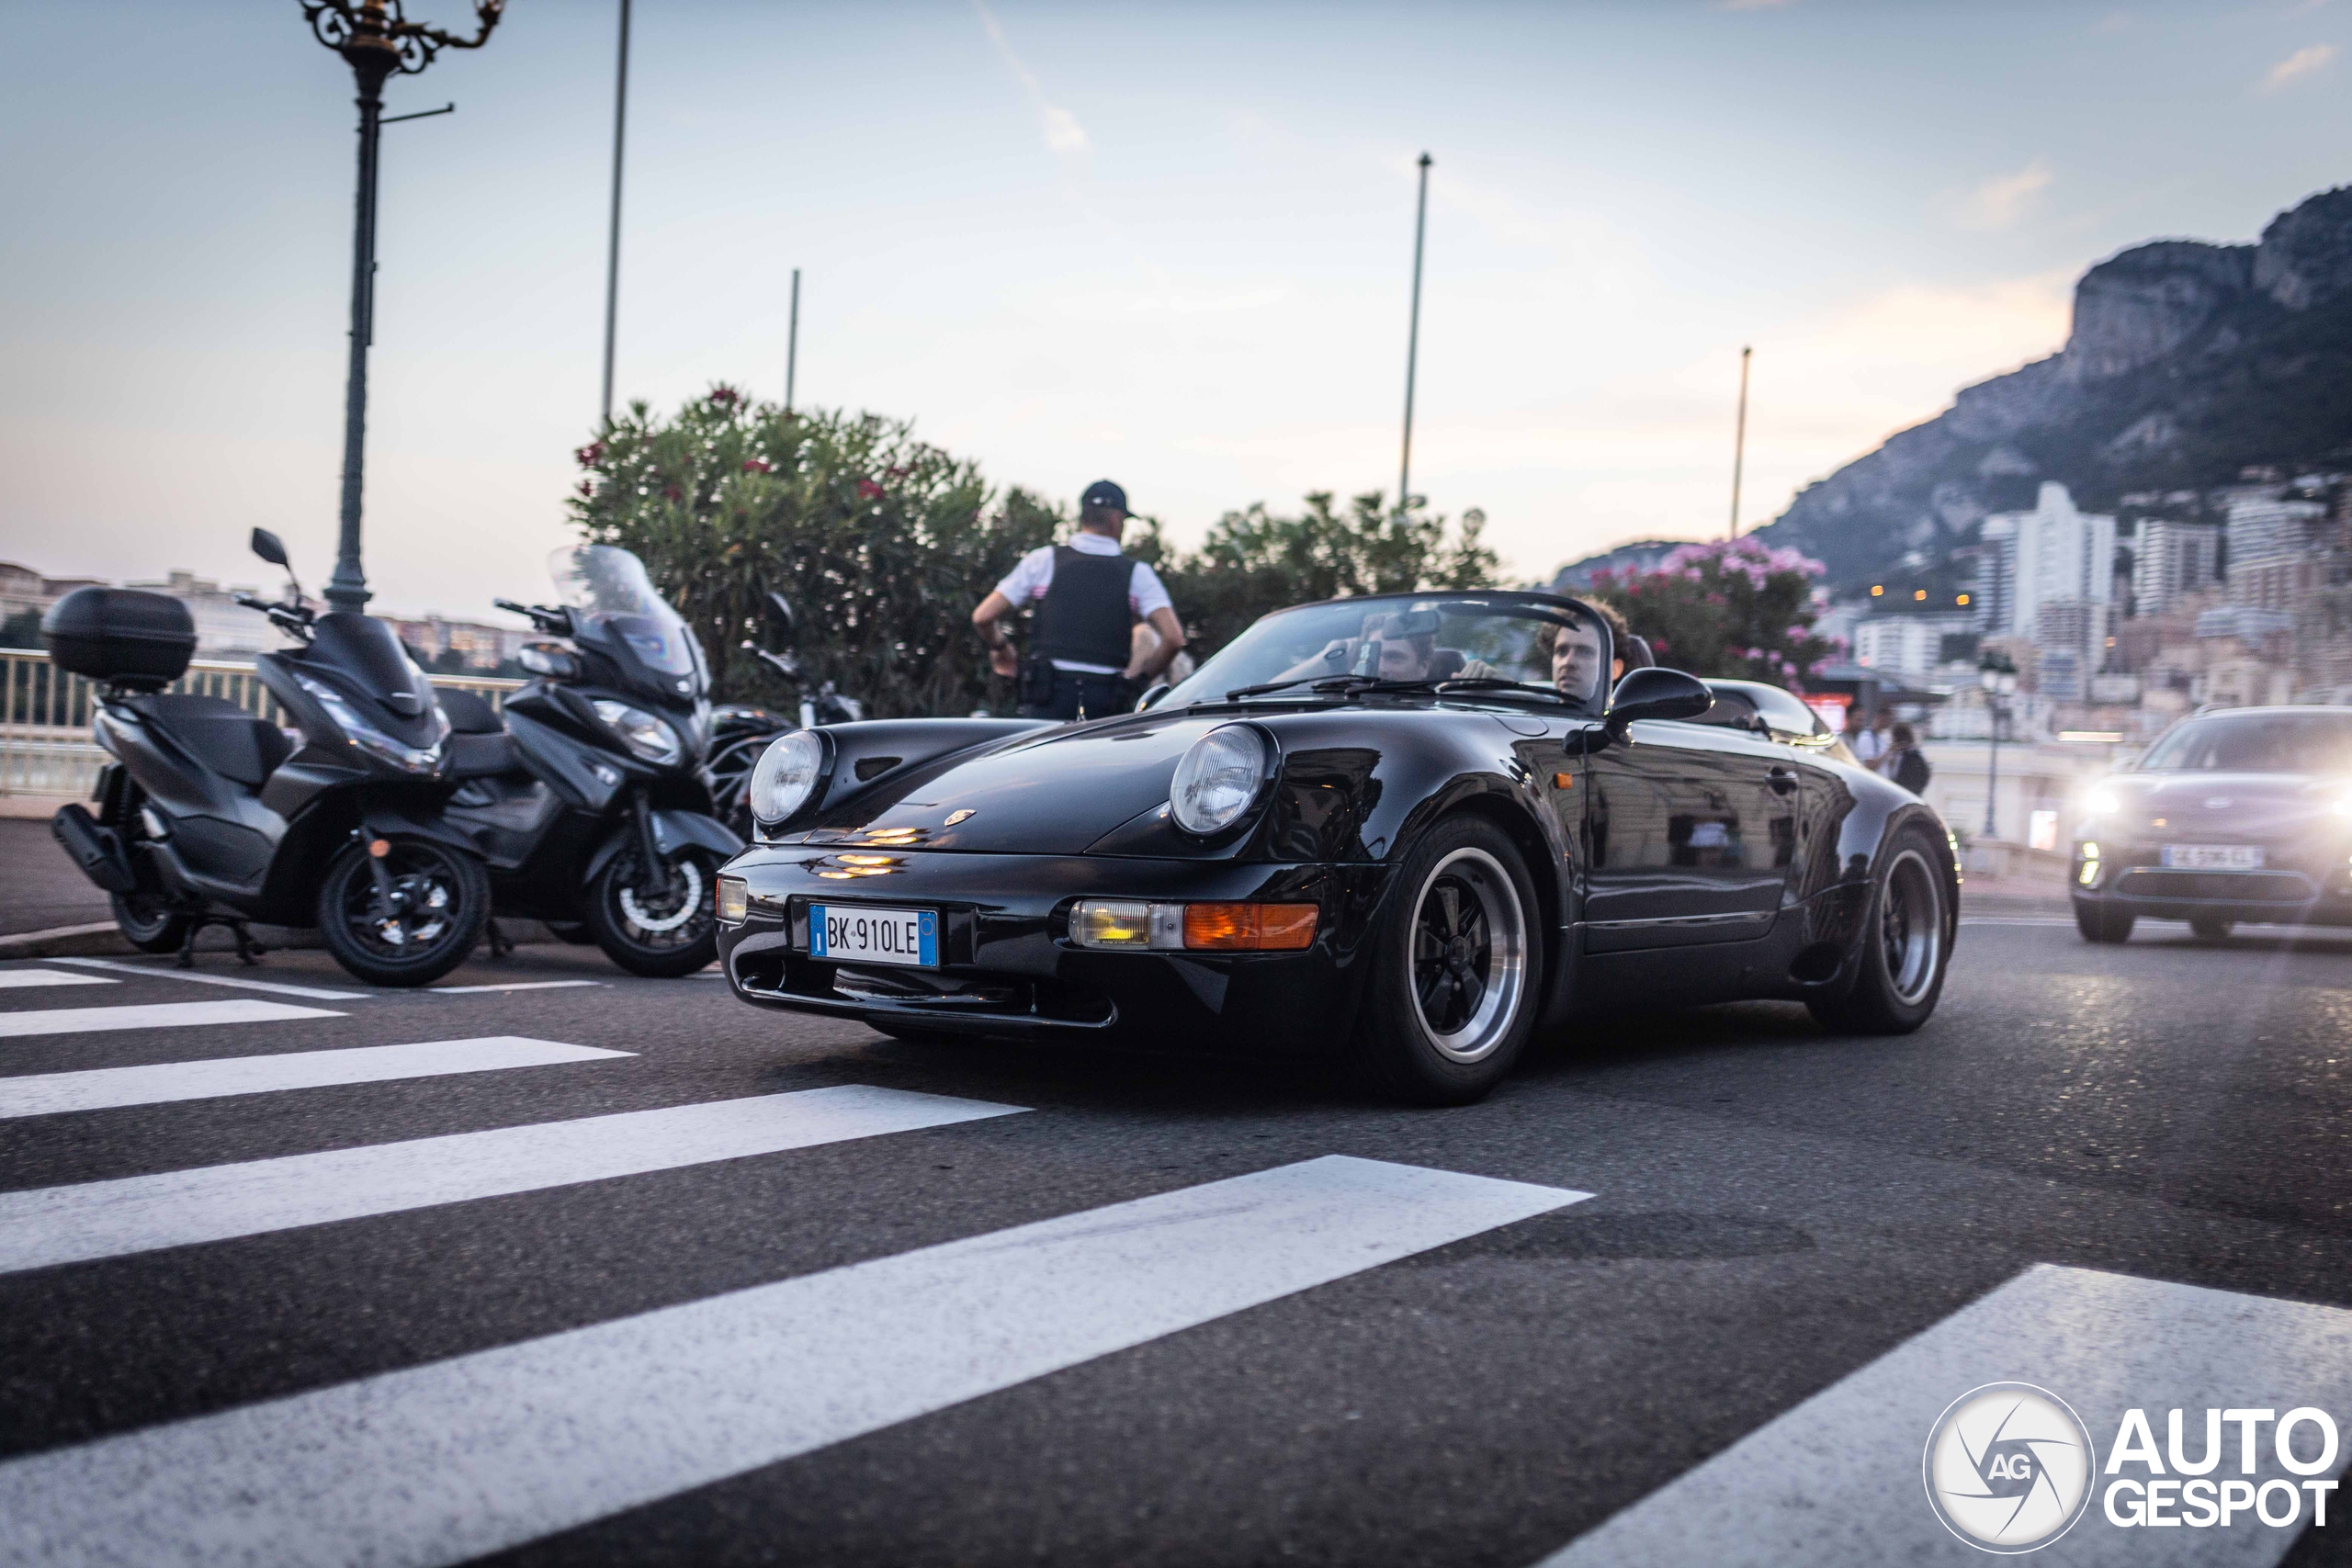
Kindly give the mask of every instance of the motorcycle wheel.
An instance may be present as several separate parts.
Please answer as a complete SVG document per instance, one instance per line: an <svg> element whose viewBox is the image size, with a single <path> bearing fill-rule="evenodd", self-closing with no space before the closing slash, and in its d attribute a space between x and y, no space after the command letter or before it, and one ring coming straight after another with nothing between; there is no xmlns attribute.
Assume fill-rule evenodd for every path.
<svg viewBox="0 0 2352 1568"><path fill-rule="evenodd" d="M772 733L757 733L733 740L715 751L706 765L719 817L740 839L749 841L754 829L747 795L750 778L767 748L782 731Z"/></svg>
<svg viewBox="0 0 2352 1568"><path fill-rule="evenodd" d="M390 908L383 907L367 840L354 840L332 860L318 894L317 922L328 951L345 970L371 985L417 987L447 975L470 953L490 914L491 892L487 872L477 859L428 839L392 837L382 867L391 889Z"/></svg>
<svg viewBox="0 0 2352 1568"><path fill-rule="evenodd" d="M622 969L647 977L681 977L707 966L717 957L716 863L705 853L691 851L661 863L659 879L645 875L641 853L633 843L616 854L590 885L584 914L586 925L597 945Z"/></svg>
<svg viewBox="0 0 2352 1568"><path fill-rule="evenodd" d="M152 953L176 953L184 946L192 919L188 916L175 912L152 894L109 894L114 919L119 931L136 949Z"/></svg>

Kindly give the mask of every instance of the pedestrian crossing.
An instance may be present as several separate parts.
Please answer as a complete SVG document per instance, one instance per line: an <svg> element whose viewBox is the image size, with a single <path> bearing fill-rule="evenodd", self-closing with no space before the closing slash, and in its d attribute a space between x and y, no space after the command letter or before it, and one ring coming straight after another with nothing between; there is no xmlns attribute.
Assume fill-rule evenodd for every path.
<svg viewBox="0 0 2352 1568"><path fill-rule="evenodd" d="M0 1040L57 1034L262 1022L344 1016L334 1010L243 998L230 1000L136 1004L104 1007L51 1009L0 1013Z"/></svg>
<svg viewBox="0 0 2352 1568"><path fill-rule="evenodd" d="M9 989L52 987L111 985L120 983L106 976L82 975L40 969L0 970L0 989Z"/></svg>

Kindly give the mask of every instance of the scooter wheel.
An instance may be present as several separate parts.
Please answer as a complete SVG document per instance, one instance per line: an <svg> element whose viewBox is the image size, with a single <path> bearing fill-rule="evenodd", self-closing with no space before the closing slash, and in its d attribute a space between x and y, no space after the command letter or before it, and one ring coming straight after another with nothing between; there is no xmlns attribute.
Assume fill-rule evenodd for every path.
<svg viewBox="0 0 2352 1568"><path fill-rule="evenodd" d="M173 911L151 895L110 894L109 898L118 930L138 950L156 953L176 953L184 946L191 918Z"/></svg>
<svg viewBox="0 0 2352 1568"><path fill-rule="evenodd" d="M380 858L381 885L368 840L354 840L328 866L318 897L317 920L323 942L335 960L356 977L381 987L417 987L441 977L465 960L476 945L491 910L491 892L487 872L476 858L430 840L407 836L390 838L388 852Z"/></svg>
<svg viewBox="0 0 2352 1568"><path fill-rule="evenodd" d="M616 964L631 973L649 977L678 977L696 972L717 959L716 862L694 851L662 863L660 880L644 875L639 852L633 846L614 856L589 886L584 916L595 942Z"/></svg>

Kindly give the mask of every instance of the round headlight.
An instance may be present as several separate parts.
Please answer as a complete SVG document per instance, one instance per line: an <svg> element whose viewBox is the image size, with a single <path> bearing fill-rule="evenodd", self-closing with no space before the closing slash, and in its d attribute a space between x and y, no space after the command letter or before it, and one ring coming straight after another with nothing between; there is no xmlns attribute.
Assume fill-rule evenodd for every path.
<svg viewBox="0 0 2352 1568"><path fill-rule="evenodd" d="M753 816L762 823L775 824L787 820L808 802L817 785L825 761L822 739L806 728L781 736L765 750L754 770L748 794Z"/></svg>
<svg viewBox="0 0 2352 1568"><path fill-rule="evenodd" d="M1201 836L1216 833L1237 822L1257 797L1265 778L1270 756L1269 743L1256 729L1243 725L1227 725L1210 730L1193 745L1179 763L1171 787L1172 812L1178 826Z"/></svg>

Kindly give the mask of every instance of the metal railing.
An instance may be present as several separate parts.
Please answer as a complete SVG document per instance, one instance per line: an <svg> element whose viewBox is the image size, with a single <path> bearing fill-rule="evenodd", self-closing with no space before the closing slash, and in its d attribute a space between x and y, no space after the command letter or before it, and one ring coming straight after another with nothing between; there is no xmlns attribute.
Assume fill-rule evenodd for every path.
<svg viewBox="0 0 2352 1568"><path fill-rule="evenodd" d="M95 682L54 667L45 650L0 648L0 795L87 797L107 756L92 739L92 721L97 704ZM221 697L274 724L284 725L287 718L252 664L198 660L169 691ZM505 694L525 684L519 680L436 673L429 677L435 686L472 691L502 709Z"/></svg>

